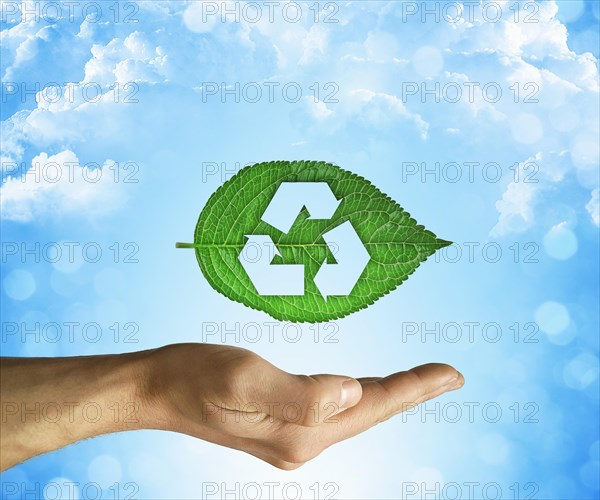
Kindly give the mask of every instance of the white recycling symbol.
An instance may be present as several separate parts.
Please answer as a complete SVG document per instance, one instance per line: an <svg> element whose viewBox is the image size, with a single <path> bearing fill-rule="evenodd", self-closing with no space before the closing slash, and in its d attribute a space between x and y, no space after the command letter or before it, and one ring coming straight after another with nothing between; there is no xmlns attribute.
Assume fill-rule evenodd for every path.
<svg viewBox="0 0 600 500"><path fill-rule="evenodd" d="M275 255L281 255L269 235L245 235L248 239L238 258L259 294L263 296L293 296L304 295L304 264L271 264ZM336 264L323 263L314 278L314 282L325 299L329 296L346 296L350 294L370 259L369 254L349 220L323 234L323 238L331 251L335 253ZM334 194L326 182L282 182L260 219L284 233L289 231L303 207L307 209L310 215L309 219L331 219L341 201L336 199Z"/></svg>

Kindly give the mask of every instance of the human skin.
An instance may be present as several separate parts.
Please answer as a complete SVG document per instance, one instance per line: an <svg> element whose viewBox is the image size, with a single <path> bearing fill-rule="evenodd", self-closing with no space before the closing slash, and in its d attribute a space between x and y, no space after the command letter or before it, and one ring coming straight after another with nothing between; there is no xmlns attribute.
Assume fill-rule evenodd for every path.
<svg viewBox="0 0 600 500"><path fill-rule="evenodd" d="M462 387L465 379L456 369L446 364L427 364L383 378L376 377L356 379L337 375L294 375L281 370L251 351L231 346L189 343L168 345L157 349L124 354L55 358L0 358L0 396L2 412L0 439L0 469L4 470L34 456L55 450L80 440L108 433L146 429L174 431L249 453L281 469L292 470L302 465L333 444L358 434L399 413L444 393Z"/></svg>

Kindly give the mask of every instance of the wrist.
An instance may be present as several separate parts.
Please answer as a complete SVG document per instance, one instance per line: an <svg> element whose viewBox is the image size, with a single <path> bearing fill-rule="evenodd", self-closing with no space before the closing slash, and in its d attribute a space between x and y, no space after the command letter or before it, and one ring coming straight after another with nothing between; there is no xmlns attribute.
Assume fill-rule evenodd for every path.
<svg viewBox="0 0 600 500"><path fill-rule="evenodd" d="M145 418L145 381L147 377L148 364L146 359L150 351L142 351L133 353L75 358L69 372L75 369L79 372L80 387L83 389L76 399L83 408L90 408L91 417L84 411L78 416L79 422L75 421L76 427L87 437L92 437L96 435L122 431L143 429ZM73 375L65 374L66 380Z"/></svg>
<svg viewBox="0 0 600 500"><path fill-rule="evenodd" d="M137 357L130 360L131 378L134 382L134 391L140 402L140 428L145 429L168 430L175 430L174 413L169 402L173 388L175 375L169 368L169 354L172 346L168 345L155 349L134 353Z"/></svg>

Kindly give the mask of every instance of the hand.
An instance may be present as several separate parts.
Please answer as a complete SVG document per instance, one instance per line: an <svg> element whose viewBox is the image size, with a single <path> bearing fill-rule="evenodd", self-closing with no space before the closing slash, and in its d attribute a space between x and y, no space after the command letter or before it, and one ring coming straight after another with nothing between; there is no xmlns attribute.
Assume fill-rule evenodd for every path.
<svg viewBox="0 0 600 500"><path fill-rule="evenodd" d="M302 465L333 444L358 434L399 413L444 393L462 387L465 378L457 371L446 364L427 364L383 378L378 377L358 379L335 375L293 375L279 369L250 351L234 347L205 344L175 344L158 349L148 357L149 369L143 391L145 402L143 414L147 416L144 427L176 431L249 453L281 469L292 470Z"/></svg>

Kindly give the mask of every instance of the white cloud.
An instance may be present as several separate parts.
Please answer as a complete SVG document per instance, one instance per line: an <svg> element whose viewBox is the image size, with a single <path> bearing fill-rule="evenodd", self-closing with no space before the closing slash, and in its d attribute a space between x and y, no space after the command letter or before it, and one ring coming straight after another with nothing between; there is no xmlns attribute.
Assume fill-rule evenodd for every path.
<svg viewBox="0 0 600 500"><path fill-rule="evenodd" d="M21 222L58 217L74 214L92 216L98 216L113 212L122 206L123 198L119 185L115 180L115 168L118 168L113 161L107 160L99 170L80 164L76 154L69 150L65 150L55 155L41 153L32 160L31 166L22 178L8 177L0 188L0 204L2 219Z"/></svg>
<svg viewBox="0 0 600 500"><path fill-rule="evenodd" d="M316 134L364 124L377 130L410 127L434 148L451 135L458 136L474 157L505 141L509 165L517 158L541 158L539 184L508 183L498 203L498 222L493 230L499 234L525 230L535 223L541 193L558 186L567 170L572 170L577 181L588 191L597 190L598 95L598 61L591 53L577 54L567 46L568 30L556 17L557 5L551 1L539 3L538 23L513 22L515 13L508 3L499 3L505 16L496 23L484 21L477 5L475 22L438 23L427 34L427 48L423 50L422 25L419 14L397 28L402 9L400 2L353 2L341 5L335 15L339 23L313 23L311 5L303 2L304 16L298 23L282 22L281 5L276 10L276 22L270 22L265 9L259 22L232 23L230 14L223 23L220 12L203 19L202 2L177 3L141 2L140 13L145 15L143 22L113 26L109 35L90 23L60 28L72 35L64 35L83 55L73 73L81 80L64 85L64 98L55 103L42 99L34 110L20 110L2 124L3 156L20 162L25 147L40 150L77 149L88 140L103 141L131 133L147 105L114 104L114 92L105 90L116 82L175 85L177 90L198 87L205 81L298 81L304 89L305 113L295 115L300 126ZM47 55L40 50L55 33L30 23L20 23L2 32L3 59L14 77L28 75L32 66ZM419 98L403 100L401 84L412 81L429 85L455 83L463 87L462 99L448 107ZM497 82L505 92L499 103L487 102L477 91L469 102L465 82ZM104 86L104 96L93 103L82 99L82 86L93 81ZM535 83L537 104L523 103L530 90L522 88L523 83ZM326 82L337 84L336 103L326 100ZM320 85L320 101L315 102L309 90L315 81ZM237 2L215 2L219 9L243 8ZM514 103L510 88L520 84L520 102ZM287 113L291 106L275 110Z"/></svg>
<svg viewBox="0 0 600 500"><path fill-rule="evenodd" d="M503 194L501 199L496 202L496 207L498 211L498 220L495 226L490 230L490 235L498 237L513 233L521 233L533 227L536 222L536 208L542 193L550 189L554 184L559 184L572 169L572 165L569 156L565 150L561 152L545 154L540 152L524 161L519 163L514 173L511 171L512 178Z"/></svg>
<svg viewBox="0 0 600 500"><path fill-rule="evenodd" d="M592 191L592 192L590 201L586 204L586 208L592 220L595 225L600 226L600 190L597 188Z"/></svg>
<svg viewBox="0 0 600 500"><path fill-rule="evenodd" d="M24 152L24 148L22 144L24 134L23 129L23 125L28 113L27 111L21 111L16 113L9 119L5 120L0 123L0 136L2 144L2 154L5 159L4 161L12 161L16 162L20 161Z"/></svg>
<svg viewBox="0 0 600 500"><path fill-rule="evenodd" d="M429 124L418 114L410 113L400 99L395 96L382 93L377 93L363 89L350 92L355 97L360 106L360 113L364 114L366 120L370 123L376 126L387 125L398 116L407 119L413 123L419 132L421 139L426 139L428 134Z"/></svg>
<svg viewBox="0 0 600 500"><path fill-rule="evenodd" d="M162 48L151 43L145 34L135 31L122 40L117 38L112 39L107 45L94 44L91 49L92 57L85 65L85 74L83 82L94 82L103 85L112 85L116 82L122 83L129 82L148 82L152 83L164 81L166 68L167 58Z"/></svg>
<svg viewBox="0 0 600 500"><path fill-rule="evenodd" d="M498 221L489 233L496 238L512 232L522 232L533 226L535 221L534 210L534 205L539 188L538 183L510 182L501 199L496 202L496 207L499 214ZM525 162L519 164L518 169L522 176L524 173L524 165L540 158L530 158Z"/></svg>
<svg viewBox="0 0 600 500"><path fill-rule="evenodd" d="M191 2L191 4L187 7L183 13L183 21L186 27L191 31L197 33L208 33L212 31L217 21L217 15L210 15L206 8L206 4L203 5L203 2ZM217 6L217 12L219 3L218 5L215 1L212 5Z"/></svg>
<svg viewBox="0 0 600 500"><path fill-rule="evenodd" d="M314 24L308 31L302 41L303 53L299 60L299 64L302 65L310 64L313 60L324 57L326 51L328 42L327 38L328 34L327 30L322 26L324 25Z"/></svg>
<svg viewBox="0 0 600 500"><path fill-rule="evenodd" d="M305 99L312 115L318 120L324 120L333 116L334 112L330 109L327 106L324 102L319 100L315 101L314 97L308 97L308 96L303 99Z"/></svg>
<svg viewBox="0 0 600 500"><path fill-rule="evenodd" d="M1 80L6 81L12 81L16 80L15 72L26 62L35 58L38 53L39 44L48 38L48 32L51 28L47 26L40 28L34 21L18 23L9 29L2 30L0 33L0 38L3 48L8 48L9 50L3 51L3 67L6 68Z"/></svg>

